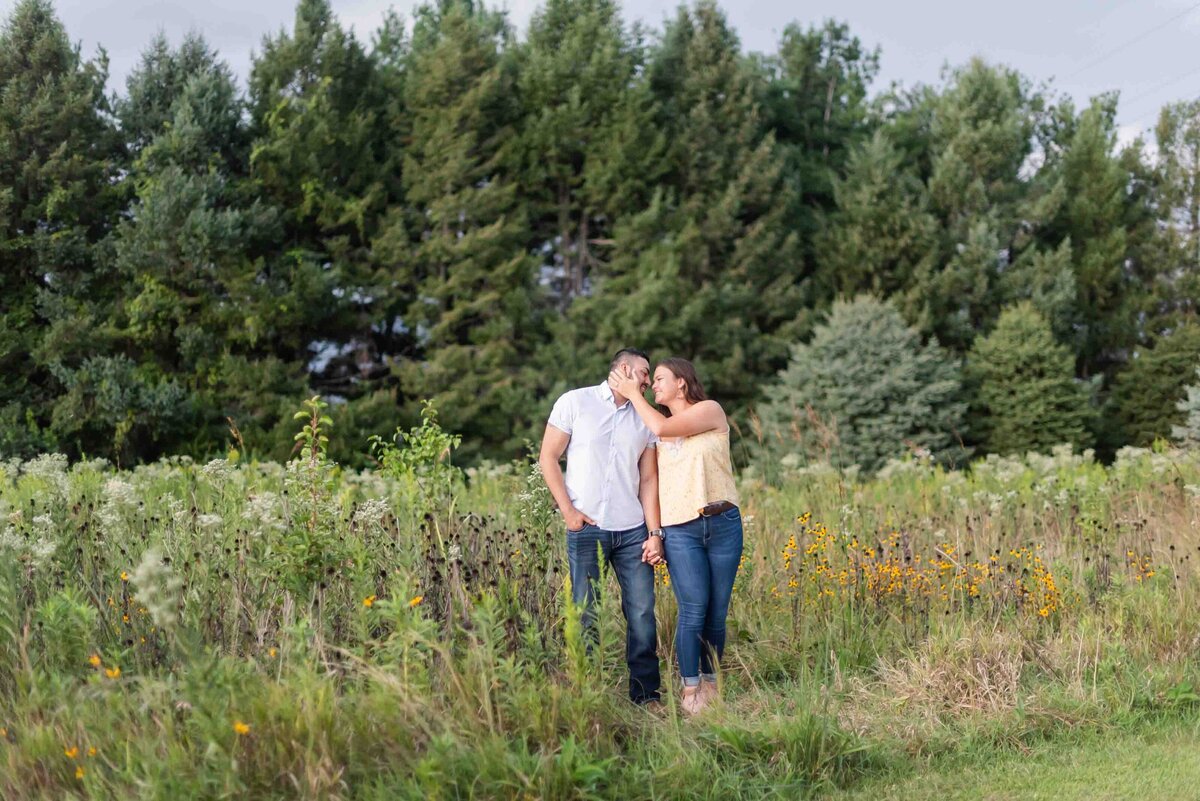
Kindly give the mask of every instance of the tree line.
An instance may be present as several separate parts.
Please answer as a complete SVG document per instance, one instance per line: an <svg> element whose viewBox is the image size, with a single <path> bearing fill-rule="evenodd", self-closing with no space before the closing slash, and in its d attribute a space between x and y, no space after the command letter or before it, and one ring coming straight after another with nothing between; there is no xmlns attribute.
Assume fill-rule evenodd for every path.
<svg viewBox="0 0 1200 801"><path fill-rule="evenodd" d="M50 450L136 462L169 453L208 454L236 446L280 459L291 449L291 411L314 392L332 402L335 459L354 462L368 436L415 423L429 398L469 459L514 457L537 432L556 392L602 378L608 355L627 344L694 360L711 394L726 403L751 451L832 449L864 467L921 447L951 460L1042 445L1047 437L1106 452L1171 435L1200 359L1194 316L1200 261L1200 100L1166 105L1151 142L1118 143L1115 92L1080 107L1011 69L977 59L947 72L938 84L871 90L881 55L836 21L786 27L773 54L746 53L719 7L706 0L682 7L658 31L626 23L612 0L547 0L520 36L503 14L470 0L443 0L418 7L408 21L390 12L366 40L341 26L326 0L300 0L292 27L264 38L243 88L201 35L151 41L121 92L108 93L106 57L85 58L46 0L20 0L0 32L0 454L23 455Z"/></svg>

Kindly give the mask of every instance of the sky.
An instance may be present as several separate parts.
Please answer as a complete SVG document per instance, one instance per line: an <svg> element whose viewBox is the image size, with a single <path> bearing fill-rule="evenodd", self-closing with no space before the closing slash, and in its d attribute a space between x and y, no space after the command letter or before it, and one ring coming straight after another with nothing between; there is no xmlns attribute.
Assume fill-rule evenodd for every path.
<svg viewBox="0 0 1200 801"><path fill-rule="evenodd" d="M879 0L718 0L748 51L774 52L780 32L793 20L807 27L830 17L845 22L864 44L881 48L881 69L874 88L879 91L891 84L937 83L944 65L960 65L975 55L1016 68L1028 77L1074 97L1079 105L1102 91L1119 90L1122 98L1118 120L1123 141L1152 128L1162 103L1200 96L1200 3L1193 0L1009 0L1005 3L976 0L912 0L902 3ZM200 31L243 80L249 71L251 52L259 49L263 35L292 27L295 0L57 0L54 4L70 35L90 57L102 44L110 58L110 87L120 90L148 42L160 29L175 44L190 30ZM406 16L415 0L331 0L337 16L366 40L390 5ZM640 0L625 4L624 18L657 27L679 6L677 0ZM539 0L501 0L492 4L508 10L511 21L523 32ZM7 17L16 0L0 0L0 17Z"/></svg>

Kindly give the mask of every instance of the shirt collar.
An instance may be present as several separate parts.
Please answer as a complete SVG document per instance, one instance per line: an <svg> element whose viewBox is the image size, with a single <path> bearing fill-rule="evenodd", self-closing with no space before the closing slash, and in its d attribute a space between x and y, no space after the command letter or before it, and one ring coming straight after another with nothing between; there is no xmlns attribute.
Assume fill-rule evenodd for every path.
<svg viewBox="0 0 1200 801"><path fill-rule="evenodd" d="M606 380L596 387L600 397L607 402L615 405L615 396L610 386ZM622 406L616 408L624 408L624 406L629 405L630 402L627 398L625 402Z"/></svg>

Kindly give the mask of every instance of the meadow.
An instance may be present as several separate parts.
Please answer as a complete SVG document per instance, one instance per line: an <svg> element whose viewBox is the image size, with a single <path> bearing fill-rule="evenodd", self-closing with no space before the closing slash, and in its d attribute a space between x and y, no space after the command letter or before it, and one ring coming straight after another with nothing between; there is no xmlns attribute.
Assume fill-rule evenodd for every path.
<svg viewBox="0 0 1200 801"><path fill-rule="evenodd" d="M288 464L259 461L238 450L204 463L180 456L122 471L101 460L72 463L57 454L0 464L0 797L11 800L63 798L218 799L913 797L1126 797L1136 789L1174 795L1197 784L1174 767L1195 751L1199 671L1200 455L1185 451L1125 449L1110 466L1071 451L981 460L966 471L948 471L921 459L893 462L874 477L787 462L741 473L747 548L735 589L720 705L697 720L683 718L671 696L659 713L633 707L624 700L623 632L614 591L603 598L598 648L580 646L578 612L567 603L564 534L534 465L525 461L458 470L444 457L458 444L429 411L420 429L369 444L377 469L346 471L327 458L328 420L317 402L298 419L298 452ZM659 571L659 631L665 676L670 682L674 609L667 571Z"/></svg>

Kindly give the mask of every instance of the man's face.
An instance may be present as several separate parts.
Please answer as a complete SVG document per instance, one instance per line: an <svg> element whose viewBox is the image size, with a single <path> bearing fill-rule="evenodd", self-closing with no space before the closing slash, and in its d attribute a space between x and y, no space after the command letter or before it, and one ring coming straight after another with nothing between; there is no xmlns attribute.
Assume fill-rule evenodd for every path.
<svg viewBox="0 0 1200 801"><path fill-rule="evenodd" d="M637 357L630 357L622 360L618 367L619 370L630 370L638 380L639 384L639 389L643 394L650 385L650 367L647 360Z"/></svg>

